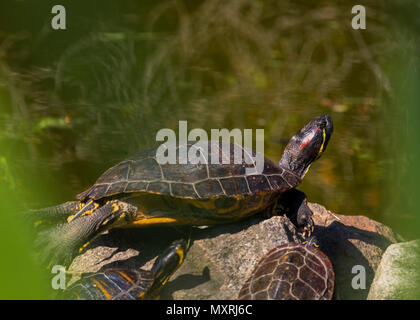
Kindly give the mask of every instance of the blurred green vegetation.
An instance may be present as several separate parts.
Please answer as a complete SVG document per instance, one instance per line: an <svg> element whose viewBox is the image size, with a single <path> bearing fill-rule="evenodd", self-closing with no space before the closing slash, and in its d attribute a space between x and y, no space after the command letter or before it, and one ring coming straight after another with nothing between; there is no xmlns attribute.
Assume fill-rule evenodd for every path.
<svg viewBox="0 0 420 320"><path fill-rule="evenodd" d="M420 238L420 211L417 201L420 178L420 91L420 63L419 54L420 50L419 33L420 22L418 16L420 9L420 4L409 1L403 1L406 6L402 9L394 3L394 8L400 8L400 10L394 10L394 19L390 24L391 36L396 40L393 44L393 48L389 51L388 60L384 67L389 76L393 90L391 94L387 96L386 103L390 106L390 111L383 119L383 123L388 130L389 144L387 158L392 159L386 186L383 191L387 206L382 218L409 239ZM407 22L402 25L402 21Z"/></svg>
<svg viewBox="0 0 420 320"><path fill-rule="evenodd" d="M0 157L0 210L1 214L0 219L0 250L2 257L0 267L0 299L44 299L49 297L48 286L50 282L45 273L36 262L32 253L31 239L34 239L30 235L31 231L23 225L18 217L17 208L15 204L21 201L16 194L16 185L15 180L9 169L8 162L5 157ZM0 143L0 148L3 150L5 146Z"/></svg>
<svg viewBox="0 0 420 320"><path fill-rule="evenodd" d="M61 1L67 10L67 31L53 31L50 26L52 1L1 1L0 6L0 176L2 186L2 218L11 220L0 242L10 244L6 257L11 262L21 254L19 265L31 265L26 255L31 249L29 236L14 243L15 235L26 234L12 218L16 212L55 204L69 200L94 182L105 169L128 156L155 145L155 133L162 128L177 129L179 120L188 120L189 128L265 128L265 155L275 161L280 159L287 139L312 117L329 112L334 121L335 131L325 154L311 169L301 186L311 201L321 203L331 210L343 214L361 214L389 224L408 238L415 236L419 222L415 202L410 207L408 199L418 182L417 142L419 137L418 116L418 60L418 3L406 0L397 4L384 1L364 1L367 13L367 30L357 31L350 28L352 1L343 1L339 4L328 1L283 1L272 0L139 1L122 1Z"/></svg>

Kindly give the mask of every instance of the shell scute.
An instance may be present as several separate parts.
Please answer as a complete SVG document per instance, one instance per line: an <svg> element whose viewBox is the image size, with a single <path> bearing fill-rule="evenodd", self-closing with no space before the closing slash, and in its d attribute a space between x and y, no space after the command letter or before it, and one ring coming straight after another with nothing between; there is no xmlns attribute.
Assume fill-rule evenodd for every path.
<svg viewBox="0 0 420 320"><path fill-rule="evenodd" d="M213 157L219 157L220 164L208 162L194 164L190 162L173 164L158 164L156 153L157 149L148 150L127 159L109 169L99 177L95 184L84 192L77 195L77 199L84 200L89 198L96 200L128 192L147 192L183 198L190 198L195 199L244 195L248 196L257 193L263 192L270 195L270 203L281 193L297 185L300 181L290 172L290 182L285 181L284 177L286 172L276 164L269 160L262 157L250 149L234 144L230 144L230 156L223 152L223 143L212 141L208 147L209 160ZM257 169L256 162L251 162L251 156L264 162L263 173L252 174L245 169ZM201 152L207 147L197 146L193 143L186 143L187 151L193 148ZM235 152L241 155L242 163L235 158ZM211 147L218 148L218 152L212 152Z"/></svg>
<svg viewBox="0 0 420 320"><path fill-rule="evenodd" d="M331 299L334 287L334 272L329 258L320 250L312 246L306 246L300 243L290 242L275 248L268 252L258 263L251 276L245 283L239 294L238 299L261 299L261 297L266 297L266 299L281 300L295 299L299 300L322 299ZM273 272L273 265L275 268Z"/></svg>

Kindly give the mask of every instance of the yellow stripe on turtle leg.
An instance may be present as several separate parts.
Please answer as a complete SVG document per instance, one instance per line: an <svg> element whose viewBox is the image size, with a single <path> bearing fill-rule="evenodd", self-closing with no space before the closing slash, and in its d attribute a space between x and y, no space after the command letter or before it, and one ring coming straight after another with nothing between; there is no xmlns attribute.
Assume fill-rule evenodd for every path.
<svg viewBox="0 0 420 320"><path fill-rule="evenodd" d="M79 248L79 253L82 253L85 248L92 242L89 241L87 242L86 243L82 245L83 246Z"/></svg>

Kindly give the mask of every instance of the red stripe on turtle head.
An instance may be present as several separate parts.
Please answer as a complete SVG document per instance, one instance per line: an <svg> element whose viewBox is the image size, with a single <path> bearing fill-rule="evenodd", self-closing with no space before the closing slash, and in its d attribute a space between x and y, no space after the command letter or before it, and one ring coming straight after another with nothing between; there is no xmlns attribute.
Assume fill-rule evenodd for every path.
<svg viewBox="0 0 420 320"><path fill-rule="evenodd" d="M303 140L300 145L298 149L301 150L307 146L312 140L315 134L319 129L318 126L317 128L309 133Z"/></svg>

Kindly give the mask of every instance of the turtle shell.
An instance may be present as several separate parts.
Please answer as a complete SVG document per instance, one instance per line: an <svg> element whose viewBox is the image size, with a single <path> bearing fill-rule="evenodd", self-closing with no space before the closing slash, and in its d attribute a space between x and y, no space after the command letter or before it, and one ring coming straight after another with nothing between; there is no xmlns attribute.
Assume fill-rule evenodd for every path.
<svg viewBox="0 0 420 320"><path fill-rule="evenodd" d="M151 288L154 281L153 272L140 269L141 270L115 269L107 269L106 271L90 274L79 280L65 290L59 298L63 299L92 300L136 300L146 298Z"/></svg>
<svg viewBox="0 0 420 320"><path fill-rule="evenodd" d="M243 300L331 300L334 287L334 273L332 265L329 259L322 251L312 246L307 246L296 242L292 242L280 246L273 249L261 259L251 276L246 282L239 293L238 299Z"/></svg>
<svg viewBox="0 0 420 320"><path fill-rule="evenodd" d="M176 147L178 160L176 164L160 164L157 159L157 152L159 148L148 150L119 163L105 172L92 187L76 197L81 200L92 199L96 200L126 193L150 193L166 195L178 198L203 199L255 194L259 192L268 193L279 193L295 187L300 183L300 179L291 172L280 167L276 164L248 148L233 144L226 144L214 141L199 142L188 142ZM194 155L204 160L194 165L183 158L183 154ZM263 169L257 171L258 161L264 164Z"/></svg>

